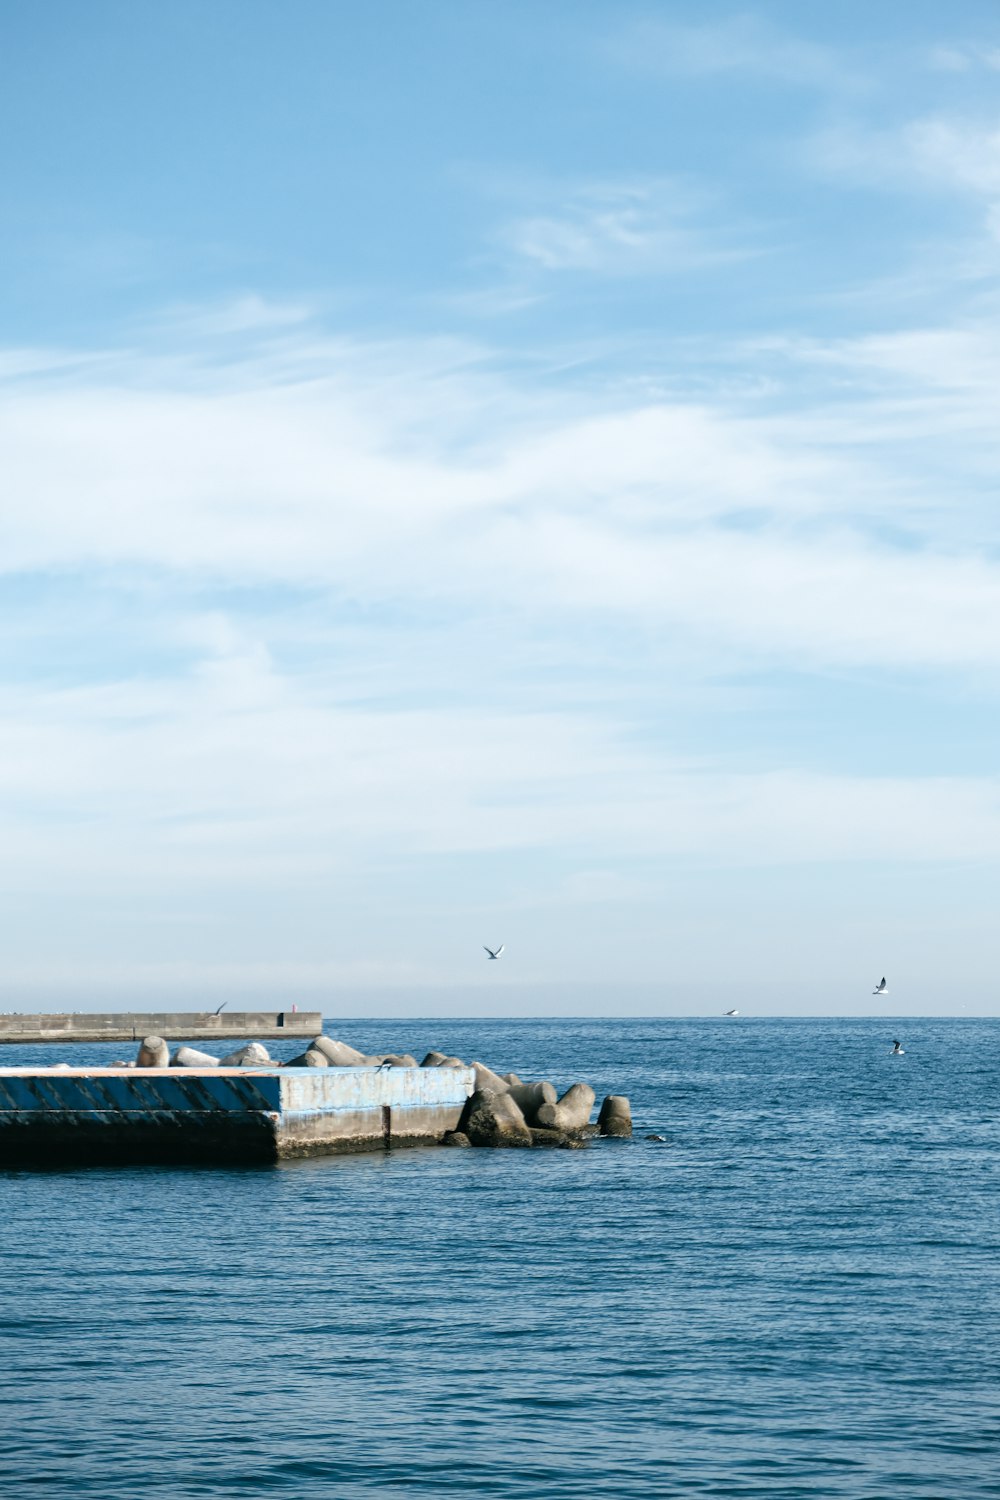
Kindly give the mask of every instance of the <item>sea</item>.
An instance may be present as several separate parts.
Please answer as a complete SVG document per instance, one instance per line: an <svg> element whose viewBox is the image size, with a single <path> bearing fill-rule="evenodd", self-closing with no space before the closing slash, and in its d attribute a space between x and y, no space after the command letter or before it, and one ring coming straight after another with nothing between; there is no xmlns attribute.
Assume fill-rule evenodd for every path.
<svg viewBox="0 0 1000 1500"><path fill-rule="evenodd" d="M971 1500L1000 1492L1000 1020L878 1019L330 1019L325 1030L370 1051L438 1049L563 1086L579 1079L632 1099L636 1135L574 1151L403 1150L258 1167L0 1169L0 1494L118 1500L264 1499L351 1500L486 1496L501 1500L630 1500L649 1497ZM4 1048L2 1063L108 1060L123 1048L102 1046Z"/></svg>

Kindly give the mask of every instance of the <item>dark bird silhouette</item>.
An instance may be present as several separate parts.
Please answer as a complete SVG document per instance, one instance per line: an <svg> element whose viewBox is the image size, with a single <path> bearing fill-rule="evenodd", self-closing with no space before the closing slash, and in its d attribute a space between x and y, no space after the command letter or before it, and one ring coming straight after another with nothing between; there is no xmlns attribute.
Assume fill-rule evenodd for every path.
<svg viewBox="0 0 1000 1500"><path fill-rule="evenodd" d="M224 1007L229 1002L223 1002L219 1005L213 1013L215 1015L219 1015Z"/></svg>

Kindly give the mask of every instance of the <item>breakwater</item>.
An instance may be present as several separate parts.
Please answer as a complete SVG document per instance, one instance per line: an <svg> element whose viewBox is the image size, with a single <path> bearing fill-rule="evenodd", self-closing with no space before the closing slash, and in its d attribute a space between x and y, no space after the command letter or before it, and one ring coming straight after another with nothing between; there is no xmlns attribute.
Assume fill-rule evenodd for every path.
<svg viewBox="0 0 1000 1500"><path fill-rule="evenodd" d="M411 1054L366 1055L345 1043L320 1035L312 1038L306 1051L283 1063L272 1060L260 1042L248 1042L221 1059L184 1044L171 1053L165 1037L144 1036L135 1058L94 1069L58 1063L48 1067L0 1069L0 1163L21 1161L42 1163L165 1160L220 1161L274 1161L293 1156L355 1152L437 1143L452 1147L581 1147L591 1135L630 1136L632 1123L627 1099L608 1095L595 1125L591 1123L596 1094L587 1084L576 1082L560 1096L550 1081L525 1082L515 1074L498 1075L484 1064L430 1051L419 1064Z"/></svg>
<svg viewBox="0 0 1000 1500"><path fill-rule="evenodd" d="M322 1029L322 1015L318 1012L289 1011L212 1012L12 1014L0 1015L0 1044L9 1044L119 1041L131 1043L153 1032L167 1040L218 1040L226 1038L309 1038Z"/></svg>

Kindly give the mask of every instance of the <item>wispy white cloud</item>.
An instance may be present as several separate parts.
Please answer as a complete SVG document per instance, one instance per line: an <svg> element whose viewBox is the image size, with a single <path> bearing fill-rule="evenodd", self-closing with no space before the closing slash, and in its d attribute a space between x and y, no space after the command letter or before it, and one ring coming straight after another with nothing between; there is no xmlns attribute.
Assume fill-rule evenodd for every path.
<svg viewBox="0 0 1000 1500"><path fill-rule="evenodd" d="M317 307L307 302L284 302L266 298L251 291L233 297L221 303L176 304L163 310L149 325L157 332L167 332L174 337L186 340L230 334L258 334L265 331L287 329L309 322L316 316Z"/></svg>
<svg viewBox="0 0 1000 1500"><path fill-rule="evenodd" d="M611 55L626 65L667 75L723 79L740 76L797 88L840 90L857 87L862 81L858 71L833 49L781 29L763 17L750 14L735 14L698 25L687 25L657 16L624 26L607 45Z"/></svg>
<svg viewBox="0 0 1000 1500"><path fill-rule="evenodd" d="M1000 48L994 44L973 44L942 44L931 48L927 55L928 64L937 71L948 73L966 73L979 68L992 72L1000 71Z"/></svg>
<svg viewBox="0 0 1000 1500"><path fill-rule="evenodd" d="M543 209L514 219L503 232L504 243L520 259L545 271L580 271L622 275L675 272L721 264L755 253L748 246L737 245L733 231L718 224L712 231L707 228L705 199L680 182L632 179L584 184L568 192L552 191L552 202Z"/></svg>
<svg viewBox="0 0 1000 1500"><path fill-rule="evenodd" d="M678 761L630 743L627 734L585 713L393 710L338 704L325 677L280 674L258 646L207 658L173 679L50 692L5 690L0 703L0 804L31 813L7 812L0 877L9 896L54 882L68 888L91 880L119 901L138 883L197 905L198 893L224 882L234 891L283 885L296 896L319 879L336 891L353 881L370 882L384 861L554 850L578 860L694 859L738 865L841 860L988 859L1000 858L1000 783L994 778L880 777L787 770L736 773L705 761Z"/></svg>
<svg viewBox="0 0 1000 1500"><path fill-rule="evenodd" d="M828 129L807 144L808 159L820 168L861 182L876 183L905 191L934 189L991 198L1000 192L1000 124L995 120L940 113L915 118L898 126L884 129L868 129L856 122Z"/></svg>
<svg viewBox="0 0 1000 1500"><path fill-rule="evenodd" d="M979 228L971 232L967 225L952 225L923 255L920 270L904 269L903 281L919 281L925 300L952 299L963 282L989 285L996 281L996 245L1000 238L1000 120L995 111L987 117L938 112L910 120L895 127L871 129L855 123L837 125L807 140L802 155L809 169L859 185L877 186L880 190L943 200L949 198L978 215Z"/></svg>
<svg viewBox="0 0 1000 1500"><path fill-rule="evenodd" d="M942 116L915 121L904 130L901 143L916 171L925 178L941 185L991 197L1000 193L1000 124L956 119Z"/></svg>
<svg viewBox="0 0 1000 1500"><path fill-rule="evenodd" d="M405 907L400 882L434 864L438 908L475 908L461 875L470 860L550 872L562 907L645 899L637 865L993 860L1000 857L1000 790L992 777L880 776L818 763L804 768L775 746L751 769L733 762L720 741L679 755L670 738L637 723L684 676L752 670L995 670L1000 664L1000 576L980 480L996 466L995 366L987 333L952 328L855 340L774 342L766 394L635 401L630 383L603 389L503 367L485 346L431 343L364 345L302 326L233 350L228 333L207 333L186 354L104 350L76 362L18 357L0 393L0 582L17 585L26 623L3 643L13 669L0 679L0 880L7 900L56 903L85 972L116 911L132 934L118 958L138 974L145 952L172 963L175 930L208 974L227 950L208 930L232 912L269 906L261 957L268 973L365 976L376 910ZM415 916L379 948L384 981L431 982L442 973ZM48 593L36 606L68 644L90 629L99 641L91 667L29 627L38 580ZM638 698L616 631L648 643ZM100 614L75 616L55 579L100 595ZM306 953L296 949L298 912L320 901ZM333 968L320 940L329 907L341 923ZM951 487L927 474L929 451Z"/></svg>
<svg viewBox="0 0 1000 1500"><path fill-rule="evenodd" d="M996 365L985 335L931 331L788 351L799 369L835 368L867 392L863 401L793 407L671 402L631 404L620 393L608 401L503 379L484 356L422 349L369 350L303 339L298 367L291 345L237 362L185 369L124 355L119 365L10 381L0 405L0 446L7 483L0 511L5 536L0 571L103 568L168 570L180 576L332 587L361 599L467 609L475 601L536 611L593 608L664 622L730 651L806 661L931 664L992 661L999 653L993 562L978 551L983 522L977 479L998 457L992 404ZM938 480L925 472L930 442L950 443L949 546L940 549ZM904 551L878 534L887 521L911 535ZM953 491L959 475L973 482L965 499Z"/></svg>

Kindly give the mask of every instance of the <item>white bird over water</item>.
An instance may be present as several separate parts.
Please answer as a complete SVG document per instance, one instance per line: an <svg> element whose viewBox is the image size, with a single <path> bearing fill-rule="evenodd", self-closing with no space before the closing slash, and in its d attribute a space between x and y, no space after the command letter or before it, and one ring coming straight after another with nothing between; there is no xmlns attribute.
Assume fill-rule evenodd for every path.
<svg viewBox="0 0 1000 1500"><path fill-rule="evenodd" d="M883 977L872 993L875 994L883 994L887 993L887 982L885 977Z"/></svg>
<svg viewBox="0 0 1000 1500"><path fill-rule="evenodd" d="M739 1011L736 1009L731 1009L724 1013L725 1016L730 1017L739 1015Z"/></svg>
<svg viewBox="0 0 1000 1500"><path fill-rule="evenodd" d="M484 945L484 949L487 953L490 960L498 960L504 949L505 944L501 944L495 951Z"/></svg>

